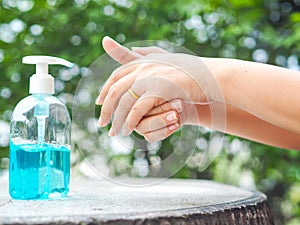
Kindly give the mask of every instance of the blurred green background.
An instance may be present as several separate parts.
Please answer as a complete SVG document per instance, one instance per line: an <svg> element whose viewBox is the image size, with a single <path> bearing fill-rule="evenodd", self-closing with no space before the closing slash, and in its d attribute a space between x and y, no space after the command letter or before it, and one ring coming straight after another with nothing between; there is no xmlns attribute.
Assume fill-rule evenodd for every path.
<svg viewBox="0 0 300 225"><path fill-rule="evenodd" d="M68 70L57 67L50 70L52 74L57 74L56 85L57 95L67 104L71 113L74 94L79 81L89 72L89 65L102 54L101 39L107 34L121 43L145 40L165 40L181 45L202 56L221 57L230 57L278 65L299 71L300 35L300 0L283 1L273 0L187 0L183 1L145 0L46 0L32 0L28 1L2 0L0 4L0 144L0 167L4 172L8 165L8 148L9 120L13 109L17 102L28 94L28 79L34 70L34 66L22 65L21 60L24 55L43 54L57 56L67 59L77 64L75 68ZM196 144L196 150L188 163L173 177L188 178L206 178L247 188L255 188L265 193L268 197L276 224L300 225L300 151L284 150L252 142L232 136L226 136L222 151L206 171L200 171L197 161L201 155L201 148L207 144L208 130L200 129L202 133ZM135 146L129 151L116 151L113 156L104 153L99 162L112 175L146 176L146 173L135 173L115 162L116 158L132 165L139 162L146 163L151 159L159 159L174 146L174 141L170 138L158 144L159 151L148 153L138 154ZM78 148L89 148L99 152L103 148L109 148L105 143L95 144L81 126L79 136L84 142L74 143L73 174L84 174L86 169L82 164L83 157L87 155L93 156L93 151L83 154L76 152ZM95 121L100 109L96 110L90 121ZM99 136L108 135L103 131L96 131ZM87 129L90 127L85 123Z"/></svg>

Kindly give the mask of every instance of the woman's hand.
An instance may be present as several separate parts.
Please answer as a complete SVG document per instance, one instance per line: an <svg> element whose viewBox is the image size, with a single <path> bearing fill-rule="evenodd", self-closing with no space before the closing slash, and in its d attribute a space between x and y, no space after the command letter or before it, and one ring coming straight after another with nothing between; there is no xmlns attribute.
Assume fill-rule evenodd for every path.
<svg viewBox="0 0 300 225"><path fill-rule="evenodd" d="M204 74L201 78L207 85L210 80L205 78L207 71L203 70L203 63L195 56L182 54L168 53L154 53L140 58L116 70L103 88L99 96L98 103L103 103L99 125L106 126L114 113L114 117L110 135L115 135L119 133L124 124L124 135L128 135L152 109L164 103L175 99L179 99L185 102L196 103L208 103L207 97L198 84L195 74L201 72ZM128 58L133 59L127 55L120 58L125 62ZM136 94L133 96L127 92L131 88ZM112 54L115 59L121 54ZM135 97L136 95L140 96L137 100Z"/></svg>
<svg viewBox="0 0 300 225"><path fill-rule="evenodd" d="M106 125L114 113L114 117L110 134L115 135L119 133L124 124L124 135L129 135L132 131L139 123L143 117L147 115L152 109L164 103L175 99L179 99L185 102L197 103L195 102L207 103L207 99L202 90L192 78L180 69L171 65L166 64L160 59L162 58L167 61L173 57L179 57L170 53L166 54L152 54L149 61L147 56L143 57L143 61L135 61L136 63L120 68L114 73L116 77L122 77L111 86L104 100L101 112L100 125ZM127 91L130 89L131 94Z"/></svg>
<svg viewBox="0 0 300 225"><path fill-rule="evenodd" d="M150 142L157 141L166 138L180 128L184 121L179 117L185 118L180 115L183 110L183 105L185 105L182 101L178 100L174 100L172 101L163 103L150 111L140 122L135 129L136 132L144 136L146 140ZM112 39L108 37L103 38L103 46L107 53L115 60L120 63L124 64L149 54L156 53L168 53L168 52L160 48L154 46L148 47L133 47L131 51L125 47L120 45ZM104 100L103 100L107 94L115 78L111 76L103 87L101 92L99 96L96 101L96 104L102 104ZM109 135L114 135L111 131Z"/></svg>

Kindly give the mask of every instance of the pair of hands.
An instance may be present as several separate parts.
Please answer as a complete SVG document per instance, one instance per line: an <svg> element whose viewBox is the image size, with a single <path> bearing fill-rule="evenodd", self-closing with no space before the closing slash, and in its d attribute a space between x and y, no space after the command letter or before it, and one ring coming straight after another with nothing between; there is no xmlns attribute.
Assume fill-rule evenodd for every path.
<svg viewBox="0 0 300 225"><path fill-rule="evenodd" d="M132 48L132 50L120 45L109 37L105 37L102 43L106 53L115 60L123 65L114 71L104 85L95 103L102 105L101 114L98 123L101 127L106 126L114 115L109 135L114 136L120 133L123 126L123 135L128 135L134 130L145 137L147 141L152 142L161 140L167 137L173 133L186 123L190 122L190 113L196 109L193 103L208 103L204 89L199 87L197 80L186 74L185 68L192 68L193 59L190 55L170 53L158 47L150 47ZM136 100L128 91L130 88L140 97Z"/></svg>

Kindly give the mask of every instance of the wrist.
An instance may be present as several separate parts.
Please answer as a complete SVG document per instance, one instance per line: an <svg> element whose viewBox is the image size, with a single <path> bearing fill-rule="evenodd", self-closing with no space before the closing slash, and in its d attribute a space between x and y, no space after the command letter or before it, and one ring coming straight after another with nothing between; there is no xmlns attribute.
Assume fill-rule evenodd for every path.
<svg viewBox="0 0 300 225"><path fill-rule="evenodd" d="M238 83L236 78L237 78L236 74L238 74L237 69L237 65L239 64L239 60L232 59L216 58L204 58L204 61L206 64L211 73L214 80L215 84L213 83L212 91L211 93L215 102L219 102L230 103L231 101L230 95L236 90L238 89Z"/></svg>

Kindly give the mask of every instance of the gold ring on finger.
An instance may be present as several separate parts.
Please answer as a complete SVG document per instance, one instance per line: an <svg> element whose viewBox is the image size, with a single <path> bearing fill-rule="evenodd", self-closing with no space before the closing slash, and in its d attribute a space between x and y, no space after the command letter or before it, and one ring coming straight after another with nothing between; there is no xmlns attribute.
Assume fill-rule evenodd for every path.
<svg viewBox="0 0 300 225"><path fill-rule="evenodd" d="M128 91L131 96L135 99L136 99L136 100L140 98L140 96L134 92L130 87L128 90Z"/></svg>

